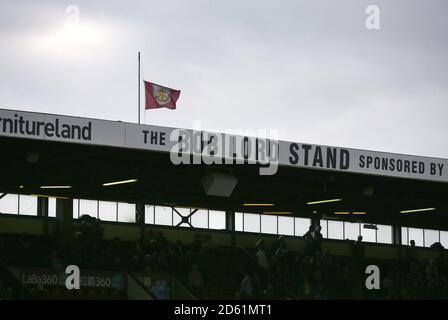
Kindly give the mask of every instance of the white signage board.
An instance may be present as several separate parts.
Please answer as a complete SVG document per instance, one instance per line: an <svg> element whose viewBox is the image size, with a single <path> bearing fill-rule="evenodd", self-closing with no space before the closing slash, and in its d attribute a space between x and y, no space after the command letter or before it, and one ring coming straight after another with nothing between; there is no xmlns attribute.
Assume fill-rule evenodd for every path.
<svg viewBox="0 0 448 320"><path fill-rule="evenodd" d="M0 109L0 136L105 146L157 151L189 156L194 153L193 163L209 163L211 158L216 163L246 162L266 164L267 160L271 164L316 169L416 179L444 182L448 182L448 159L433 158L318 145L273 140L217 133L197 132L190 130L103 120L49 114Z"/></svg>

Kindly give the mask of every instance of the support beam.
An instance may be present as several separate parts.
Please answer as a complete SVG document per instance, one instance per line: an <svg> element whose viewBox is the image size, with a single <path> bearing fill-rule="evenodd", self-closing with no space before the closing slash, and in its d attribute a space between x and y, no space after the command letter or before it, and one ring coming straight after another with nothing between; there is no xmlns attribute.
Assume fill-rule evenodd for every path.
<svg viewBox="0 0 448 320"><path fill-rule="evenodd" d="M392 244L397 245L402 245L402 239L401 226L398 226L394 225L393 227L392 225Z"/></svg>
<svg viewBox="0 0 448 320"><path fill-rule="evenodd" d="M49 232L48 227L48 221L49 203L49 199L45 197L38 197L37 200L37 216L39 217L43 217L43 234L47 236Z"/></svg>
<svg viewBox="0 0 448 320"><path fill-rule="evenodd" d="M393 227L392 225L392 244L400 246L399 247L399 257L397 257L401 260L404 256L404 248L402 245L402 237L401 226L394 225Z"/></svg>
<svg viewBox="0 0 448 320"><path fill-rule="evenodd" d="M140 235L142 239L144 238L145 234L145 204L141 202L137 202L135 208L135 220L137 224L140 228Z"/></svg>
<svg viewBox="0 0 448 320"><path fill-rule="evenodd" d="M73 238L73 199L56 199L56 210L57 228L58 228L57 232L61 242L66 245L71 245Z"/></svg>
<svg viewBox="0 0 448 320"><path fill-rule="evenodd" d="M235 212L233 211L227 211L225 212L226 224L226 230L231 231L235 231Z"/></svg>
<svg viewBox="0 0 448 320"><path fill-rule="evenodd" d="M315 231L320 225L320 215L317 215L311 218L311 227L312 225Z"/></svg>
<svg viewBox="0 0 448 320"><path fill-rule="evenodd" d="M235 212L233 211L226 211L225 214L225 226L226 230L230 232L231 236L231 246L235 246L236 242L235 235Z"/></svg>
<svg viewBox="0 0 448 320"><path fill-rule="evenodd" d="M42 217L48 217L49 207L49 199L46 197L38 197L37 200L37 216Z"/></svg>
<svg viewBox="0 0 448 320"><path fill-rule="evenodd" d="M135 211L135 219L136 223L140 225L145 223L145 204L141 202L137 203L136 202Z"/></svg>
<svg viewBox="0 0 448 320"><path fill-rule="evenodd" d="M194 213L195 213L200 209L194 209L193 212L192 210L188 216L185 216L181 215L177 209L173 207L171 207L173 211L173 213L175 212L181 219L181 221L176 225L177 227L183 224L183 223L188 224L192 229L193 227L190 221L191 221L191 217L192 217Z"/></svg>

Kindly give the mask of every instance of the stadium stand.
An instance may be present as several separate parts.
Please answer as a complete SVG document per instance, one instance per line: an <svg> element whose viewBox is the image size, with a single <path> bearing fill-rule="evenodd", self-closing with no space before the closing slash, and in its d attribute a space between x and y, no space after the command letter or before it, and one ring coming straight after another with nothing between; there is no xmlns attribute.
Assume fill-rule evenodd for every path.
<svg viewBox="0 0 448 320"><path fill-rule="evenodd" d="M170 156L182 154L190 161L192 150L173 152L177 139L167 138L178 129L1 109L0 141L2 150L0 189L0 298L5 299L341 299L447 299L448 264L445 248L448 244L447 160L281 141L251 140L257 144L264 141L261 155L272 157L278 146L278 171L271 175L260 175L263 163L248 164L242 155L231 155L234 160L245 160L239 164L174 164ZM51 129L30 135L19 128L26 121L50 128L60 125L85 131L86 135L70 138L52 134ZM77 265L81 271L81 290L66 290L66 265ZM366 290L366 268L376 264L381 272L381 289ZM202 139L202 135L183 129L186 138ZM233 138L233 148L240 141L250 141L249 137Z"/></svg>
<svg viewBox="0 0 448 320"><path fill-rule="evenodd" d="M7 233L0 236L0 258L3 265L13 269L56 270L62 271L63 266L74 261L83 269L101 272L128 272L136 274L161 274L178 279L196 298L204 299L448 299L448 260L444 248L425 248L433 253L433 259L417 259L416 254L422 248L406 247L400 260L383 260L364 257L368 242L341 240L336 242L348 249L345 255L331 254L326 243L318 234L309 241L305 237L293 240L303 242L303 251L289 250L284 236L272 236L254 241L252 247L232 246L210 246L209 235L194 234L189 242L184 244L181 240L169 241L160 230L149 229L136 241L123 241L119 238L103 239L104 229L98 220L85 217L79 220L74 231L73 247L65 247L51 236ZM90 288L68 291L61 286L35 283L24 288L17 287L3 268L0 292L2 299L18 299L25 288L30 299L126 299L126 292L111 288ZM378 265L382 271L382 290L370 291L365 289L365 267L368 263ZM266 261L260 262L260 252L265 252ZM183 231L176 228L174 238Z"/></svg>

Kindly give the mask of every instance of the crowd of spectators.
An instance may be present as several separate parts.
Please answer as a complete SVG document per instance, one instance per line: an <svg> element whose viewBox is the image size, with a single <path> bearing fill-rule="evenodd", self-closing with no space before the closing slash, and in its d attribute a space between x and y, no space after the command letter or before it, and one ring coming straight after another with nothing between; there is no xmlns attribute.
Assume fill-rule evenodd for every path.
<svg viewBox="0 0 448 320"><path fill-rule="evenodd" d="M321 229L312 227L303 235L304 247L300 252L289 250L283 236L268 244L263 240L258 240L253 248L241 248L237 246L224 248L210 247L210 237L196 234L192 240L185 243L180 240L169 242L161 231L146 230L136 242L123 241L117 237L112 240L103 240L104 232L98 220L85 215L76 222L71 245L67 246L46 236L31 236L26 234L0 235L0 260L7 265L62 269L68 264L76 264L85 269L126 271L136 274L166 274L177 277L195 297L206 299L223 298L246 299L448 299L448 258L443 247L438 242L431 247L440 252L439 257L429 261L420 259L414 242L403 248L401 260L392 261L373 261L365 257L365 246L360 235L357 241L345 240L352 253L349 257L333 255L322 243ZM119 292L88 288L68 294L57 288L53 290L40 286L34 286L30 292L37 297L71 299L123 299ZM370 264L379 265L381 272L380 290L367 290L365 284L365 267ZM0 273L0 299L9 299L17 297L14 289Z"/></svg>
<svg viewBox="0 0 448 320"><path fill-rule="evenodd" d="M441 252L436 259L426 260L419 259L414 241L411 241L411 245L404 250L404 255L401 263L396 263L391 266L385 274L383 281L383 297L389 299L448 299L448 256L440 243L436 243L432 248Z"/></svg>
<svg viewBox="0 0 448 320"><path fill-rule="evenodd" d="M356 241L346 240L347 245L351 251L351 255L347 257L331 255L328 249L322 247L322 236L320 227L315 228L311 227L303 236L305 246L303 252L293 252L288 250L282 235L277 239L270 250L266 250L264 241L260 240L255 244L255 250L252 254L256 267L249 272L245 269L242 273L242 278L237 296L242 299L267 298L330 299L448 299L448 256L439 242L431 247L439 251L439 258L432 260L419 260L414 240L409 247L404 247L402 260L390 261L377 261L365 258L366 249L360 235ZM365 283L367 277L366 270L367 265L377 265L381 271L379 290L367 290ZM283 292L278 290L284 288Z"/></svg>
<svg viewBox="0 0 448 320"><path fill-rule="evenodd" d="M168 241L162 231L149 230L142 233L139 239L135 242L122 241L117 236L111 241L102 240L103 231L98 220L90 217L81 217L76 227L72 247L69 255L70 259L83 268L92 269L122 270L137 274L166 274L178 276L187 288L194 295L201 298L207 298L206 286L207 282L206 272L210 261L207 245L209 237L198 234L189 242L184 243L180 240L173 242Z"/></svg>

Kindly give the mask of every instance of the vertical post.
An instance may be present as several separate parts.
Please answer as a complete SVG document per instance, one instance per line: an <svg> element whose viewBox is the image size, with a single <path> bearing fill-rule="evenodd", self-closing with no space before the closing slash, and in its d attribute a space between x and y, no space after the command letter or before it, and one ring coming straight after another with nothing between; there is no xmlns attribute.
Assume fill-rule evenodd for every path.
<svg viewBox="0 0 448 320"><path fill-rule="evenodd" d="M226 221L226 230L230 231L234 231L235 229L235 212L233 211L227 210L226 212L225 210L226 217L225 215Z"/></svg>
<svg viewBox="0 0 448 320"><path fill-rule="evenodd" d="M141 84L140 77L140 50L138 53L138 123L139 125L141 121L140 120L140 88Z"/></svg>
<svg viewBox="0 0 448 320"><path fill-rule="evenodd" d="M73 238L73 199L56 199L56 218L59 230L58 231L62 241L66 245L70 245Z"/></svg>
<svg viewBox="0 0 448 320"><path fill-rule="evenodd" d="M320 226L320 217L318 216L313 216L311 219L311 227L312 225L314 229L317 229L318 226Z"/></svg>
<svg viewBox="0 0 448 320"><path fill-rule="evenodd" d="M135 217L136 223L138 224L140 231L140 235L142 239L144 237L145 227L145 204L141 202L137 202L135 208Z"/></svg>
<svg viewBox="0 0 448 320"><path fill-rule="evenodd" d="M398 259L401 260L403 259L404 251L403 253L402 238L401 226L397 225L393 225L392 228L392 244L398 246Z"/></svg>
<svg viewBox="0 0 448 320"><path fill-rule="evenodd" d="M397 225L393 225L392 228L392 244L397 245L402 245L402 239L401 226Z"/></svg>
<svg viewBox="0 0 448 320"><path fill-rule="evenodd" d="M44 235L48 235L48 219L49 199L45 197L38 197L37 200L37 216L44 218L43 223L43 233Z"/></svg>
<svg viewBox="0 0 448 320"><path fill-rule="evenodd" d="M232 210L226 210L225 213L226 227L225 225L226 230L230 233L230 244L231 246L235 246L236 242L235 235L235 212Z"/></svg>

